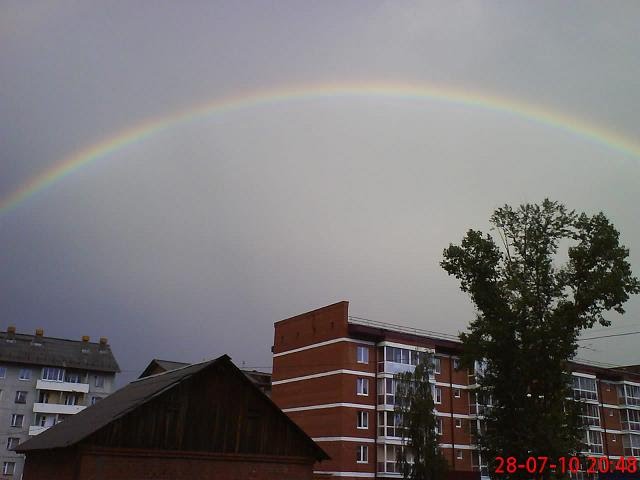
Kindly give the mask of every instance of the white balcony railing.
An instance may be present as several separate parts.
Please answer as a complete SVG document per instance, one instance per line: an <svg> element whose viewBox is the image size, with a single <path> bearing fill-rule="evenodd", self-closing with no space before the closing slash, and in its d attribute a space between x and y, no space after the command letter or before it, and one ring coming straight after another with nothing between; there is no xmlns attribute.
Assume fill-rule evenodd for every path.
<svg viewBox="0 0 640 480"><path fill-rule="evenodd" d="M34 403L33 410L34 413L52 414L59 414L72 415L78 413L86 408L86 406L78 405L70 405L50 403Z"/></svg>
<svg viewBox="0 0 640 480"><path fill-rule="evenodd" d="M45 390L49 390L67 392L88 393L89 389L89 384L83 383L62 382L46 380L38 380L36 384L36 389Z"/></svg>
<svg viewBox="0 0 640 480"><path fill-rule="evenodd" d="M50 427L38 426L30 426L29 428L29 432L28 432L30 436L38 435L39 434L46 430L46 429Z"/></svg>

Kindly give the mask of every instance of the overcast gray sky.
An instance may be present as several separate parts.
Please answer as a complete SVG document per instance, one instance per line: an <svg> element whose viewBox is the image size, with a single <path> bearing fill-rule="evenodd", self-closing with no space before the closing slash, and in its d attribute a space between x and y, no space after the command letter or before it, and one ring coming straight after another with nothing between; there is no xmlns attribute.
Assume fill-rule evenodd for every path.
<svg viewBox="0 0 640 480"><path fill-rule="evenodd" d="M3 322L27 333L42 325L47 335L77 338L84 334L108 337L127 379L140 372L152 357L193 362L228 352L239 366L270 368L274 321L343 299L351 301L351 314L451 333L464 329L474 312L455 282L438 266L444 246L459 241L468 227L487 229L491 211L504 203L538 202L547 196L589 213L604 211L620 230L635 272L640 274L640 228L637 212L640 196L640 158L521 116L453 103L401 98L337 96L277 102L208 117L176 126L120 150L73 173L0 216L0 310ZM528 2L268 1L192 2L154 1L3 1L0 5L0 195L5 197L35 176L82 149L146 121L242 92L314 84L379 83L394 82L441 86L509 98L605 128L636 144L640 143L640 53L638 31L640 2ZM586 343L580 357L618 364L640 363L638 334ZM632 299L623 318L614 316L614 334L640 330L640 300Z"/></svg>

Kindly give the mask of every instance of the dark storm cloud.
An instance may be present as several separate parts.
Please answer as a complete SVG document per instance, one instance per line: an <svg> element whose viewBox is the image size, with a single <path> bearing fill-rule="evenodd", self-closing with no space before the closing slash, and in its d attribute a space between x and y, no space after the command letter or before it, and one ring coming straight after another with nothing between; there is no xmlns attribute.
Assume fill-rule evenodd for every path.
<svg viewBox="0 0 640 480"><path fill-rule="evenodd" d="M273 321L342 299L352 300L352 311L362 316L454 333L464 327L473 314L468 301L437 265L444 247L472 227L486 229L488 217L495 206L552 197L589 212L604 210L620 228L636 272L640 272L640 228L636 222L640 161L556 129L501 114L442 103L375 99L336 98L262 106L179 126L112 154L36 195L0 221L3 268L0 305L6 321L27 332L39 325L55 336L107 335L128 377L153 357L193 361L226 353L248 366L269 367ZM637 139L638 73L635 3L562 5L554 3L404 2L279 3L268 6L261 2L176 3L62 2L52 9L51 3L4 2L0 10L1 130L0 193L5 193L71 153L142 121L246 89L308 83L389 80L443 84L511 97L561 111ZM636 336L594 343L579 355L617 363L639 362ZM621 325L639 324L640 303L634 298Z"/></svg>

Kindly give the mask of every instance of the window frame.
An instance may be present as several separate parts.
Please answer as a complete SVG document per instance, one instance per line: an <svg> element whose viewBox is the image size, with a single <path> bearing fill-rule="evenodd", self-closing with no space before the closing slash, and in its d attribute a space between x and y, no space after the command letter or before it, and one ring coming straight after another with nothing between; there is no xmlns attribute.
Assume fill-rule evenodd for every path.
<svg viewBox="0 0 640 480"><path fill-rule="evenodd" d="M357 429L363 430L367 430L369 427L368 416L368 412L359 410L358 412L357 410Z"/></svg>
<svg viewBox="0 0 640 480"><path fill-rule="evenodd" d="M441 374L441 358L437 356L434 356L433 361L433 370L434 374Z"/></svg>
<svg viewBox="0 0 640 480"><path fill-rule="evenodd" d="M11 413L11 418L10 427L13 427L22 428L24 424L24 414L15 413ZM20 421L18 425L15 421L20 417Z"/></svg>
<svg viewBox="0 0 640 480"><path fill-rule="evenodd" d="M43 367L42 370L41 379L46 381L57 382L64 382L65 378L65 369L58 367ZM50 375L51 373L55 373L55 375Z"/></svg>
<svg viewBox="0 0 640 480"><path fill-rule="evenodd" d="M14 401L15 404L26 404L27 402L28 391L25 391L17 390L15 394Z"/></svg>
<svg viewBox="0 0 640 480"><path fill-rule="evenodd" d="M359 364L369 364L369 347L365 345L357 345L356 350L356 362Z"/></svg>
<svg viewBox="0 0 640 480"><path fill-rule="evenodd" d="M368 396L369 394L369 379L365 377L357 377L356 382L356 391L357 395L362 396Z"/></svg>
<svg viewBox="0 0 640 480"><path fill-rule="evenodd" d="M441 405L442 403L442 388L436 385L434 385L432 394L435 406L436 405Z"/></svg>
<svg viewBox="0 0 640 480"><path fill-rule="evenodd" d="M463 429L462 428L462 419L458 418L455 418L455 428Z"/></svg>
<svg viewBox="0 0 640 480"><path fill-rule="evenodd" d="M7 368L5 365L0 365L0 379L2 379L6 378Z"/></svg>
<svg viewBox="0 0 640 480"><path fill-rule="evenodd" d="M8 436L7 439L6 449L7 451L11 451L17 447L20 441L20 437L12 437Z"/></svg>
<svg viewBox="0 0 640 480"><path fill-rule="evenodd" d="M356 463L361 464L367 464L368 462L368 446L366 445L357 445L356 459Z"/></svg>
<svg viewBox="0 0 640 480"><path fill-rule="evenodd" d="M3 463L3 467L2 474L7 476L11 476L14 475L16 462L10 461L4 461ZM9 468L10 466L10 472L9 470L8 466Z"/></svg>
<svg viewBox="0 0 640 480"><path fill-rule="evenodd" d="M18 375L18 380L25 381L30 381L32 378L32 370L28 368L21 368ZM27 375L25 377L24 373L25 374Z"/></svg>
<svg viewBox="0 0 640 480"><path fill-rule="evenodd" d="M105 381L105 377L104 375L96 374L94 376L94 386L97 388L104 388ZM100 378L100 382L99 380Z"/></svg>

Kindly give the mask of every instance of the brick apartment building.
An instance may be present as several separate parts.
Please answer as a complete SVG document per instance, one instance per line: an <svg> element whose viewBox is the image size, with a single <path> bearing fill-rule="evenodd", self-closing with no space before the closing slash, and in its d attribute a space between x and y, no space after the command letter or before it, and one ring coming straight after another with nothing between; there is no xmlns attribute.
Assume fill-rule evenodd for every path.
<svg viewBox="0 0 640 480"><path fill-rule="evenodd" d="M488 478L484 462L473 445L472 432L480 426L484 406L478 403L474 389L474 373L458 368L461 345L455 337L352 317L348 313L348 302L340 302L275 323L273 355L272 399L328 453L331 459L314 467L317 477L333 476L347 479L364 478L401 478L395 455L403 443L396 428L394 374L412 369L424 354L433 356L435 369L432 379L440 446L450 465L452 480ZM574 396L588 404L586 413L588 454L616 459L623 455L640 457L640 369L609 369L573 363Z"/></svg>

